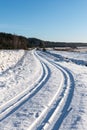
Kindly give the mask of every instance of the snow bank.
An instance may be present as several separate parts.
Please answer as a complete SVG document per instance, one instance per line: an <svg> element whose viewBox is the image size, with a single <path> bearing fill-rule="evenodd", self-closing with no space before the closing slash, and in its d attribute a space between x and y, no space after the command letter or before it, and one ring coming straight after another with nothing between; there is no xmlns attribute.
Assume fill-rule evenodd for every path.
<svg viewBox="0 0 87 130"><path fill-rule="evenodd" d="M17 51L11 50L0 50L0 75L3 71L7 71L6 70L11 68L12 67L16 64L17 64L17 62L21 59L24 54L24 50L15 50Z"/></svg>

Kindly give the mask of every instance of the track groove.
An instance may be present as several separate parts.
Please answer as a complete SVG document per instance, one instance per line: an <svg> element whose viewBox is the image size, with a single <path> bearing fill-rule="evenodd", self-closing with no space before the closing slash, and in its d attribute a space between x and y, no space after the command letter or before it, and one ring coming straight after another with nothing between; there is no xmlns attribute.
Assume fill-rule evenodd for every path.
<svg viewBox="0 0 87 130"><path fill-rule="evenodd" d="M5 118L7 117L15 111L23 104L35 95L43 86L47 81L50 76L50 71L48 67L48 66L43 63L41 63L42 69L42 73L38 80L38 81L34 87L33 86L31 90L29 90L27 89L12 99L4 104L5 105L0 106L0 121L1 121Z"/></svg>
<svg viewBox="0 0 87 130"><path fill-rule="evenodd" d="M61 65L55 62L57 61L54 60L54 56L52 56L52 59L48 53L46 53L38 51L34 51L33 53L35 57L38 61L39 62L42 69L41 70L41 74L42 75L38 76L36 81L33 82L35 83L30 85L31 89L28 88L24 91L6 103L0 107L0 121L4 120L6 118L16 111L19 108L23 105L25 104L27 106L26 102L27 103L33 97L42 89L49 79L50 77L52 78L50 80L53 80L53 77L55 77L56 76L51 77L52 75L51 74L51 67L58 69L59 73L61 77L61 81L58 87L58 89L55 94L51 101L46 105L44 109L41 113L34 121L30 126L28 129L29 130L58 130L60 127L63 121L68 114L72 109L70 106L73 97L74 89L74 80L73 76L69 70ZM54 74L56 74L55 72Z"/></svg>
<svg viewBox="0 0 87 130"><path fill-rule="evenodd" d="M50 107L51 107L51 108L45 117L42 121L40 125L39 126L38 128L37 126L37 130L43 130L41 129L45 130L49 130L47 129L52 130L58 130L60 127L64 119L67 115L71 109L71 108L69 109L70 104L73 96L74 88L74 79L72 75L68 69L63 67L51 60L46 57L48 55L45 55L45 57L40 53L39 55L45 59L54 66L60 70L61 70L62 74L63 72L64 80L64 84L63 82L64 87L63 87L64 89L60 95L61 95L61 97L59 100L58 98L55 105L52 109L52 106L48 106ZM56 122L52 125L52 124L54 120L54 118Z"/></svg>

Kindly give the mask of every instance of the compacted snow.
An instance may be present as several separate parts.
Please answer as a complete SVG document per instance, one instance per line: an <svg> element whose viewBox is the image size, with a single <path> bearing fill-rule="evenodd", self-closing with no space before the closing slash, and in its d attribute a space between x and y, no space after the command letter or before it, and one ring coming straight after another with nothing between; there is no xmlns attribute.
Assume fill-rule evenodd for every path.
<svg viewBox="0 0 87 130"><path fill-rule="evenodd" d="M72 52L48 51L45 52L33 50L29 51L19 50L14 51L10 50L3 50L1 51L0 52L0 130L86 130L87 122L87 53L85 52Z"/></svg>

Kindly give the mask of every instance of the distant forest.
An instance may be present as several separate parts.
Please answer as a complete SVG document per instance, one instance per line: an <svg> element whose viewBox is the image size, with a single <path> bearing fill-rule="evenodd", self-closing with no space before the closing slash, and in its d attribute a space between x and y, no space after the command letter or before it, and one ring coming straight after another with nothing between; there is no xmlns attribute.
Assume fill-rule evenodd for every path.
<svg viewBox="0 0 87 130"><path fill-rule="evenodd" d="M87 46L87 43L72 43L58 42L45 41L35 38L27 38L23 36L19 36L14 34L4 33L1 32L0 35L0 49L25 49L38 47L43 48L53 47L51 48L56 47L69 47L74 48L83 46Z"/></svg>
<svg viewBox="0 0 87 130"><path fill-rule="evenodd" d="M15 35L4 33L0 33L0 49L27 49L28 39L22 36L18 36L14 34Z"/></svg>

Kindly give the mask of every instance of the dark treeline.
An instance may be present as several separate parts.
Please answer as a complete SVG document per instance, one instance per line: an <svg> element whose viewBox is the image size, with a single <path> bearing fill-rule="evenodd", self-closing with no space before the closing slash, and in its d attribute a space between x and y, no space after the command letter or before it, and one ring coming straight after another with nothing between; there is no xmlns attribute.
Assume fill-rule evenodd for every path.
<svg viewBox="0 0 87 130"><path fill-rule="evenodd" d="M87 46L87 43L71 43L59 42L55 42L45 41L35 38L27 38L23 36L19 36L14 34L2 33L0 33L0 49L25 49L37 47L43 48L54 47L69 47L74 48L83 46Z"/></svg>
<svg viewBox="0 0 87 130"><path fill-rule="evenodd" d="M68 47L75 48L85 46L87 46L87 43L73 43L69 42L71 43L62 42L58 42L44 41L39 39L33 38L29 38L29 42L32 47L34 47L43 46L47 48L52 47L52 48L55 47Z"/></svg>
<svg viewBox="0 0 87 130"><path fill-rule="evenodd" d="M14 34L15 35L6 33L0 33L0 49L27 49L28 39L22 36L18 36Z"/></svg>

